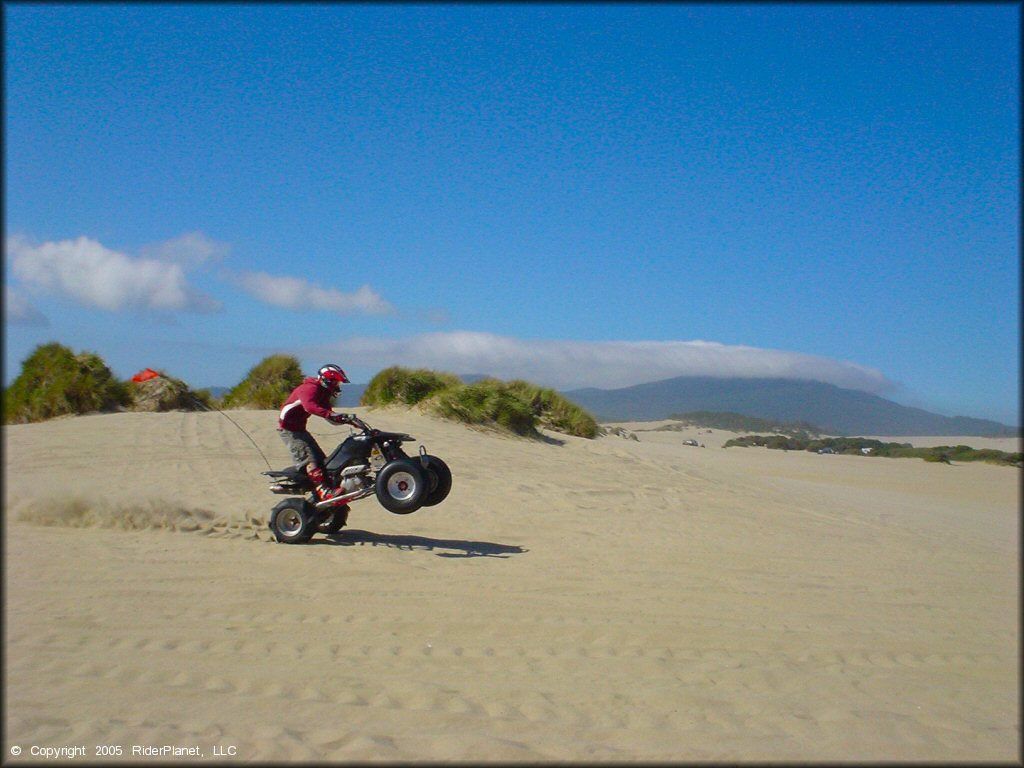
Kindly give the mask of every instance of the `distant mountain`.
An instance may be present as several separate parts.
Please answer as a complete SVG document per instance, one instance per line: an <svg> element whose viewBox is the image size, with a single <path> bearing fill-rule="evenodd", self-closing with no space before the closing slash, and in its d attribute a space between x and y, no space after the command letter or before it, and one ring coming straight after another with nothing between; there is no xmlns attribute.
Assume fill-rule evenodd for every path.
<svg viewBox="0 0 1024 768"><path fill-rule="evenodd" d="M821 382L766 378L751 379L698 377L679 377L615 390L588 388L562 392L565 396L591 412L600 421L640 421L657 420L690 411L732 412L764 419L809 422L834 435L1005 436L1020 436L1020 429L992 421L961 416L948 417L901 405L878 396Z"/></svg>

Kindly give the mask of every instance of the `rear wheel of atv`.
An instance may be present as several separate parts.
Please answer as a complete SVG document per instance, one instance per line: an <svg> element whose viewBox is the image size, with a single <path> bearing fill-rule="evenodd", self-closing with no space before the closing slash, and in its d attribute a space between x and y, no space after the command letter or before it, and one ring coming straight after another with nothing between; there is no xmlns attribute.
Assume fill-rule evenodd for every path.
<svg viewBox="0 0 1024 768"><path fill-rule="evenodd" d="M427 464L426 473L429 486L429 490L422 506L432 506L441 503L450 492L452 484L452 474L446 463L434 455L426 455Z"/></svg>
<svg viewBox="0 0 1024 768"><path fill-rule="evenodd" d="M347 505L343 505L331 511L326 519L321 522L317 528L317 532L327 534L332 534L337 532L347 524L348 516L351 508Z"/></svg>
<svg viewBox="0 0 1024 768"><path fill-rule="evenodd" d="M304 543L310 540L316 530L314 522L314 510L304 498L290 498L282 501L273 508L270 518L269 526L278 542L291 544Z"/></svg>
<svg viewBox="0 0 1024 768"><path fill-rule="evenodd" d="M398 459L384 466L377 475L375 489L378 500L388 510L396 514L409 514L420 508L428 490L428 483L418 463L409 459Z"/></svg>

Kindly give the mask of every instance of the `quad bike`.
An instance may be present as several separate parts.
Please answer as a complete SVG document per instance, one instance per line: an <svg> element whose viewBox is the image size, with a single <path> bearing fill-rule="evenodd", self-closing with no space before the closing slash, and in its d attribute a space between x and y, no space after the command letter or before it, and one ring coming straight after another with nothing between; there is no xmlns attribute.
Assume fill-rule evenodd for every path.
<svg viewBox="0 0 1024 768"><path fill-rule="evenodd" d="M418 457L409 457L402 449L402 443L414 440L411 435L374 429L353 415L350 423L361 431L342 441L327 458L324 467L325 479L343 492L332 499L318 500L304 466L294 466L278 471L262 472L272 479L269 488L273 493L294 496L278 503L270 512L269 527L279 543L305 543L317 533L335 533L347 524L350 502L374 495L386 509L396 514L409 514L425 506L437 505L446 498L451 488L452 476L448 467L440 458L428 454L422 445Z"/></svg>

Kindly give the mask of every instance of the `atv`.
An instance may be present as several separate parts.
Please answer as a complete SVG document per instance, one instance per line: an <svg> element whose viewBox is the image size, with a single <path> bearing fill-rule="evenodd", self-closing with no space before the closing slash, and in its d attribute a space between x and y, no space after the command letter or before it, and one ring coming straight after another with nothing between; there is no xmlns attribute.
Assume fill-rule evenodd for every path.
<svg viewBox="0 0 1024 768"><path fill-rule="evenodd" d="M278 471L266 471L261 474L271 477L269 491L292 496L279 502L271 511L268 525L278 542L293 544L307 542L317 533L334 534L347 524L350 502L374 495L384 508L395 514L409 514L423 507L441 504L451 491L452 476L448 466L438 457L427 454L424 447L420 445L418 457L410 457L402 448L402 444L416 439L405 433L379 431L353 416L349 422L360 431L342 441L327 458L324 467L325 479L343 492L333 498L319 500L304 466L294 466Z"/></svg>

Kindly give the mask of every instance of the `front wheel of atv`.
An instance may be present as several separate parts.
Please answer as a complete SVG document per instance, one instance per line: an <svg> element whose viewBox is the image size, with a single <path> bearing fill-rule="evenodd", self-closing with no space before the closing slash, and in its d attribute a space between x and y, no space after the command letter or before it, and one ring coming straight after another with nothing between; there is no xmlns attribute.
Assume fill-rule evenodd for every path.
<svg viewBox="0 0 1024 768"><path fill-rule="evenodd" d="M422 506L433 506L442 502L448 495L452 486L452 475L448 466L438 457L431 455L426 455L426 473L429 484L429 490Z"/></svg>
<svg viewBox="0 0 1024 768"><path fill-rule="evenodd" d="M377 475L375 486L377 498L386 509L395 514L409 514L420 508L428 491L428 484L423 472L417 462L409 459L398 459L384 466Z"/></svg>
<svg viewBox="0 0 1024 768"><path fill-rule="evenodd" d="M317 527L314 522L314 511L309 502L302 498L290 498L282 501L275 506L270 515L269 526L277 541L281 543L295 544L308 542L316 531Z"/></svg>

